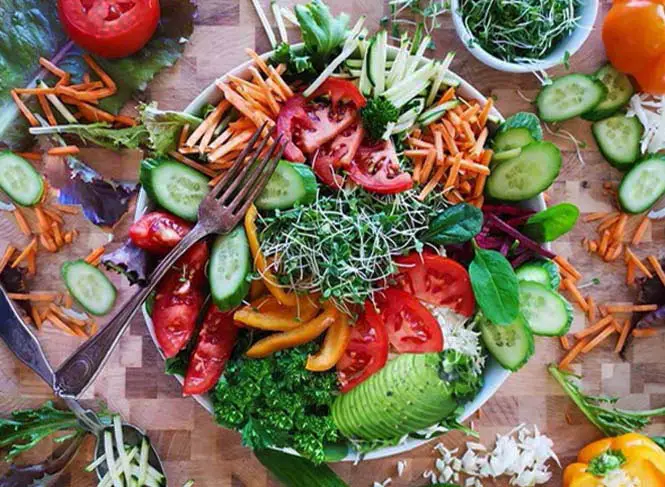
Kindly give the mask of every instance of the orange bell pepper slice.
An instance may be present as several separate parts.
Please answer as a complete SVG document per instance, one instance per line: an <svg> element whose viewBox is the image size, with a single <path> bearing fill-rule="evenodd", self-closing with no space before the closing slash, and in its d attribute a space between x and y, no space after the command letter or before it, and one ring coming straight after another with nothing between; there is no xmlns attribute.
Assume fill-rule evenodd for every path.
<svg viewBox="0 0 665 487"><path fill-rule="evenodd" d="M330 369L335 366L345 352L350 336L351 328L349 325L349 317L344 313L340 312L338 317L328 330L323 343L319 351L315 354L309 356L306 365L306 369L315 372L322 372Z"/></svg>
<svg viewBox="0 0 665 487"><path fill-rule="evenodd" d="M318 313L320 309L318 302L318 295L306 296L302 296L299 300L300 306L291 308L282 305L274 296L270 295L257 299L249 305L238 309L234 314L234 320L251 327L269 331L288 331L299 327L313 319Z"/></svg>

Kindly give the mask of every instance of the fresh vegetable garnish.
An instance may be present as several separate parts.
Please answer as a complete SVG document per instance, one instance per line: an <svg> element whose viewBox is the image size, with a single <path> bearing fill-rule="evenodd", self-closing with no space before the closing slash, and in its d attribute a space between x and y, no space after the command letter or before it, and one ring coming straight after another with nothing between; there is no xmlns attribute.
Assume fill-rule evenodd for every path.
<svg viewBox="0 0 665 487"><path fill-rule="evenodd" d="M568 203L563 203L549 207L545 210L531 215L521 229L524 234L539 242L550 242L555 240L567 233L574 227L579 216L579 209L575 205Z"/></svg>
<svg viewBox="0 0 665 487"><path fill-rule="evenodd" d="M464 243L469 241L481 231L483 222L483 214L479 209L466 203L459 203L444 210L431 221L428 229L420 236L421 240L438 245L447 245Z"/></svg>
<svg viewBox="0 0 665 487"><path fill-rule="evenodd" d="M369 192L381 194L395 194L402 193L412 188L413 184L412 177L407 173L402 171L393 143L389 140L366 145L361 145L358 149L349 169L348 173L351 180Z"/></svg>
<svg viewBox="0 0 665 487"><path fill-rule="evenodd" d="M473 36L473 44L477 43L487 52L504 61L527 64L544 58L555 48L558 43L577 27L579 2L572 0L546 0L535 4L525 0L521 0L504 5L497 4L490 0L461 0L459 8L466 27Z"/></svg>
<svg viewBox="0 0 665 487"><path fill-rule="evenodd" d="M361 109L362 122L364 128L372 139L377 140L382 138L391 123L397 123L399 116L399 111L392 103L382 96L378 96L369 100L366 106Z"/></svg>
<svg viewBox="0 0 665 487"><path fill-rule="evenodd" d="M129 237L134 245L151 253L158 255L165 255L178 244L183 237L190 231L192 227L190 223L165 212L155 211L145 215L131 225L129 229Z"/></svg>

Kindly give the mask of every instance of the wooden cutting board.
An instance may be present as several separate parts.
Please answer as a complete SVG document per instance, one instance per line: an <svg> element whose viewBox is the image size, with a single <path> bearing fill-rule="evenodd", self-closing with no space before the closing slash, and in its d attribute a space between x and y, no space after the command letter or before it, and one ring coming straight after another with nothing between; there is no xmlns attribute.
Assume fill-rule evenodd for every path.
<svg viewBox="0 0 665 487"><path fill-rule="evenodd" d="M89 406L102 399L113 410L121 412L127 420L146 429L165 462L171 486L178 486L191 477L198 487L262 487L275 484L249 450L240 445L239 434L216 427L212 418L190 398L182 398L177 381L163 374L163 363L150 339L141 317L136 318L100 377L85 395ZM179 63L159 76L151 85L147 98L159 101L160 108L181 110L204 88L229 69L246 60L243 49L250 46L263 53L269 45L249 0L201 0L196 29ZM491 444L496 433L505 433L520 423L535 424L554 440L557 453L565 465L573 459L580 446L601 436L566 398L544 367L563 355L557 339L537 339L537 354L520 373L514 374L482 410L482 415L473 421L484 442ZM613 344L608 342L584 357L583 363L574 369L583 374L586 391L622 396L625 406L662 406L665 402L664 334L636 341L625 362L612 352ZM552 202L569 201L578 205L583 213L610 210L610 198L603 194L603 183L618 180L619 174L604 161L591 137L589 124L577 119L562 126L587 144L580 152L585 162L581 164L571 142L563 138L547 136L565 151L562 174L549 192ZM491 70L474 59L457 39L450 16L441 16L442 27L435 32L438 59L451 50L458 53L451 67L486 95L493 96L504 115L532 109L529 101L538 93L539 83L533 75L513 75ZM422 471L432 468L436 455L431 448L437 441L397 457L351 465L347 463L332 466L353 487L367 486L392 476L394 487L423 485ZM585 281L597 277L601 284L585 290L601 303L609 300L631 302L634 298L623 283L625 270L622 263L607 264L586 254L578 243L582 237L593 235L594 226L581 222L575 230L554 245L555 251L569 258L583 272ZM0 345L0 413L7 414L15 408L35 406L52 397L48 388ZM59 261L82 257L110 236L79 217L71 217L66 225L82 232L77 243L56 257L40 260L40 289L60 289ZM598 23L582 50L571 58L571 70L592 73L605 61L600 34L600 22L609 8L609 0L603 0ZM353 18L368 13L368 27L373 30L387 11L383 0L335 0L333 10L348 12ZM52 363L60 364L79 342L46 325L38 334ZM81 471L91 455L91 440L60 484L81 487L96 485L92 476ZM26 243L14 229L12 217L2 213L0 220L0 252L9 244L22 247ZM658 254L665 238L663 222L656 222L648 233L639 255ZM440 439L448 446L463 446L463 435L455 432ZM52 446L48 443L21 460L30 461L45 456ZM408 462L404 475L397 479L396 463L399 459ZM113 232L120 241L127 229L127 218ZM553 465L554 476L549 486L560 487L560 469ZM572 331L586 326L578 311ZM662 424L655 424L651 431L663 434L665 429ZM566 72L561 68L548 73L553 76ZM120 279L114 278L114 282L125 289ZM508 485L488 482L484 485Z"/></svg>

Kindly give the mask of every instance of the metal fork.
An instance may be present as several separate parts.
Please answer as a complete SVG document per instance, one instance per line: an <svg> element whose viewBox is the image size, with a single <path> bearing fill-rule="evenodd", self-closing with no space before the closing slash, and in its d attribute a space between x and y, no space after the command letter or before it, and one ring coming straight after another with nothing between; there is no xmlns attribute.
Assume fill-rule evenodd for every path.
<svg viewBox="0 0 665 487"><path fill-rule="evenodd" d="M265 122L254 134L225 176L220 180L203 200L198 209L198 220L195 226L181 241L159 264L149 278L145 287L141 289L120 309L109 323L98 333L78 348L56 372L53 386L56 394L65 397L78 397L93 381L114 349L120 337L139 308L161 279L179 258L193 245L208 235L229 233L241 220L250 206L263 190L283 153L285 145L281 143L281 135L276 139L261 158L270 138L265 136L255 149L256 143L266 127Z"/></svg>

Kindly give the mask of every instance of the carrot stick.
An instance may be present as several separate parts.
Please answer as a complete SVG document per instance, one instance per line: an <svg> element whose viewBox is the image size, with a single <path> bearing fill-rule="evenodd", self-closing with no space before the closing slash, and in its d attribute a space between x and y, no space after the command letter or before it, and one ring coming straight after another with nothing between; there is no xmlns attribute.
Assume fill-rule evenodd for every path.
<svg viewBox="0 0 665 487"><path fill-rule="evenodd" d="M118 115L116 116L115 117L115 122L122 125L130 127L133 127L137 125L137 121L133 118L128 116L122 115Z"/></svg>
<svg viewBox="0 0 665 487"><path fill-rule="evenodd" d="M567 271L577 280L581 279L582 275L566 258L560 255L558 255L553 259L559 266Z"/></svg>
<svg viewBox="0 0 665 487"><path fill-rule="evenodd" d="M57 317L54 313L49 311L46 316L46 319L57 328L58 328L68 334L74 336L79 336L75 331L75 330L70 327Z"/></svg>
<svg viewBox="0 0 665 487"><path fill-rule="evenodd" d="M44 206L41 206L42 210L53 222L57 222L61 225L65 223L64 222L63 218L59 215L57 211L48 207Z"/></svg>
<svg viewBox="0 0 665 487"><path fill-rule="evenodd" d="M37 96L39 104L47 119L48 123L52 126L57 125L57 121L51 108L47 98L41 94Z"/></svg>
<svg viewBox="0 0 665 487"><path fill-rule="evenodd" d="M51 61L47 60L46 58L40 57L39 62L40 65L53 74L60 79L64 77L68 74L63 70L54 65Z"/></svg>
<svg viewBox="0 0 665 487"><path fill-rule="evenodd" d="M42 154L37 152L18 152L15 154L27 160L34 161L41 161L42 159Z"/></svg>
<svg viewBox="0 0 665 487"><path fill-rule="evenodd" d="M626 253L628 258L633 261L637 268L645 275L649 278L653 278L653 275L643 263L635 255L630 249L631 248L626 248Z"/></svg>
<svg viewBox="0 0 665 487"><path fill-rule="evenodd" d="M614 229L612 234L612 238L616 241L620 242L622 240L625 229L626 224L628 220L628 214L622 213L619 218Z"/></svg>
<svg viewBox="0 0 665 487"><path fill-rule="evenodd" d="M612 262L616 260L621 254L623 250L623 244L619 242L615 242L608 250L604 256L604 260L608 262Z"/></svg>
<svg viewBox="0 0 665 487"><path fill-rule="evenodd" d="M458 153L454 158L452 164L448 177L444 186L444 191L449 188L452 188L455 184L457 180L458 175L462 157L462 153Z"/></svg>
<svg viewBox="0 0 665 487"><path fill-rule="evenodd" d="M36 236L17 257L11 265L11 268L16 268L29 254L31 252L35 249L37 242Z"/></svg>
<svg viewBox="0 0 665 487"><path fill-rule="evenodd" d="M433 168L437 156L437 152L434 150L429 150L426 157L422 170L420 178L420 181L424 182L429 180L430 175Z"/></svg>
<svg viewBox="0 0 665 487"><path fill-rule="evenodd" d="M665 287L665 272L662 267L655 255L649 255L647 258L648 262L650 263L657 275L661 282Z"/></svg>
<svg viewBox="0 0 665 487"><path fill-rule="evenodd" d="M12 257L16 250L16 248L11 245L8 245L1 259L0 260L0 274L3 274L2 273Z"/></svg>
<svg viewBox="0 0 665 487"><path fill-rule="evenodd" d="M27 257L27 261L28 273L32 276L36 274L36 248L34 248L28 253Z"/></svg>
<svg viewBox="0 0 665 487"><path fill-rule="evenodd" d="M586 301L581 294L579 290L575 285L572 279L566 278L564 281L564 288L570 292L576 302L585 313L589 311L589 305Z"/></svg>
<svg viewBox="0 0 665 487"><path fill-rule="evenodd" d="M104 246L101 246L93 250L85 257L84 261L89 264L93 263L96 260L104 254L105 250Z"/></svg>
<svg viewBox="0 0 665 487"><path fill-rule="evenodd" d="M79 206L69 205L54 203L52 206L57 209L57 210L68 214L75 215L80 213L80 208Z"/></svg>
<svg viewBox="0 0 665 487"><path fill-rule="evenodd" d="M650 224L650 219L646 215L641 221L634 234L632 241L632 245L636 246L641 242L644 235Z"/></svg>
<svg viewBox="0 0 665 487"><path fill-rule="evenodd" d="M589 322L594 323L596 320L596 304L594 299L593 296L589 295L586 301L589 307L587 314Z"/></svg>
<svg viewBox="0 0 665 487"><path fill-rule="evenodd" d="M94 60L90 55L84 53L83 58L85 61L107 87L115 93L117 91L117 87L115 83L112 79Z"/></svg>
<svg viewBox="0 0 665 487"><path fill-rule="evenodd" d="M210 177L214 177L216 174L216 172L205 166L175 151L169 153L173 158L186 165Z"/></svg>
<svg viewBox="0 0 665 487"><path fill-rule="evenodd" d="M71 155L78 154L80 151L79 147L71 145L69 146L57 147L49 149L48 152L49 155L56 156Z"/></svg>
<svg viewBox="0 0 665 487"><path fill-rule="evenodd" d="M47 249L48 251L53 253L57 251L57 247L56 247L55 243L51 237L44 233L40 233L39 238L41 243L43 247Z"/></svg>
<svg viewBox="0 0 665 487"><path fill-rule="evenodd" d="M591 326L584 329L574 334L575 338L580 339L584 338L590 335L592 335L605 328L609 324L611 323L614 318L612 315L607 315L599 320L599 321Z"/></svg>
<svg viewBox="0 0 665 487"><path fill-rule="evenodd" d="M445 166L439 166L436 172L430 181L426 185L418 196L419 200L423 201L426 197L436 186L440 181L444 174L445 170Z"/></svg>
<svg viewBox="0 0 665 487"><path fill-rule="evenodd" d="M629 285L633 285L635 282L635 265L633 261L629 260L627 264L626 284Z"/></svg>
<svg viewBox="0 0 665 487"><path fill-rule="evenodd" d="M618 353L620 352L624 345L628 336L630 329L630 321L626 318L623 325L622 330L616 344L615 348L615 352Z"/></svg>
<svg viewBox="0 0 665 487"><path fill-rule="evenodd" d="M559 363L558 366L559 369L566 369L575 358L579 355L582 350L588 343L588 339L584 338L586 339L579 340L573 347L564 357Z"/></svg>
<svg viewBox="0 0 665 487"><path fill-rule="evenodd" d="M86 322L84 321L69 315L66 313L59 307L54 303L49 303L49 309L66 323L81 327L86 327Z"/></svg>
<svg viewBox="0 0 665 487"><path fill-rule="evenodd" d="M658 333L656 329L652 328L644 328L642 329L634 329L632 332L632 336L637 338L642 337L650 337L655 335Z"/></svg>
<svg viewBox="0 0 665 487"><path fill-rule="evenodd" d="M42 320L38 310L34 305L31 305L31 315L35 324L35 325L38 330L41 329L42 324Z"/></svg>
<svg viewBox="0 0 665 487"><path fill-rule="evenodd" d="M617 304L613 305L608 305L606 310L610 313L624 313L641 312L645 312L656 311L659 306L655 304L636 304L626 305Z"/></svg>
<svg viewBox="0 0 665 487"><path fill-rule="evenodd" d="M560 342L563 349L567 351L570 350L571 346L569 342L568 337L564 335L560 337Z"/></svg>
<svg viewBox="0 0 665 487"><path fill-rule="evenodd" d="M583 218L584 222L593 222L599 220L601 220L609 215L605 212L594 212L596 213L591 213Z"/></svg>
<svg viewBox="0 0 665 487"><path fill-rule="evenodd" d="M488 98L481 112L478 117L478 123L480 127L484 127L487 121L491 110L494 104L494 98Z"/></svg>
<svg viewBox="0 0 665 487"><path fill-rule="evenodd" d="M13 99L19 110L22 114L28 121L31 126L34 127L40 126L38 121L29 109L24 103L16 92L12 89L11 94Z"/></svg>
<svg viewBox="0 0 665 487"><path fill-rule="evenodd" d="M115 119L115 116L92 105L88 103L77 100L72 101L79 109L83 117L92 122L99 122L101 121L109 123L114 123Z"/></svg>
<svg viewBox="0 0 665 487"><path fill-rule="evenodd" d="M585 354L592 350L610 336L617 331L613 326L607 326L604 330L595 337L587 344L583 347L581 352Z"/></svg>
<svg viewBox="0 0 665 487"><path fill-rule="evenodd" d="M439 105L448 101L452 100L455 96L455 89L454 87L450 87L442 96L437 103L437 105Z"/></svg>
<svg viewBox="0 0 665 487"><path fill-rule="evenodd" d="M58 293L38 292L34 293L6 293L10 299L22 301L43 302L49 302L53 301L59 297Z"/></svg>
<svg viewBox="0 0 665 487"><path fill-rule="evenodd" d="M62 247L64 244L64 240L61 232L59 223L57 222L53 222L51 226L53 231L54 240L57 247Z"/></svg>
<svg viewBox="0 0 665 487"><path fill-rule="evenodd" d="M35 213L37 217L39 229L41 233L48 233L50 230L50 224L48 218L41 208L39 206L35 208Z"/></svg>
<svg viewBox="0 0 665 487"><path fill-rule="evenodd" d="M24 215L22 211L17 207L12 211L16 219L17 225L22 233L27 236L31 236L32 232Z"/></svg>
<svg viewBox="0 0 665 487"><path fill-rule="evenodd" d="M598 251L601 256L604 256L606 253L608 248L610 237L610 233L607 229L602 232L602 236L601 241L599 245L599 251Z"/></svg>

